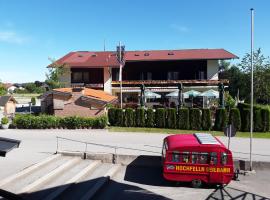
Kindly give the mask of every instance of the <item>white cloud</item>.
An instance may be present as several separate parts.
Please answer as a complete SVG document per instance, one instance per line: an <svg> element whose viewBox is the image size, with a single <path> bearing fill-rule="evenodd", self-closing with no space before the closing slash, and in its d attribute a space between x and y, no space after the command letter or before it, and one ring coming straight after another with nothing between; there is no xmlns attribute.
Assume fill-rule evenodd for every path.
<svg viewBox="0 0 270 200"><path fill-rule="evenodd" d="M189 28L185 27L187 26L181 26L176 24L172 24L171 23L170 28L176 30L178 32L182 33L189 32Z"/></svg>
<svg viewBox="0 0 270 200"><path fill-rule="evenodd" d="M21 44L25 43L28 39L25 37L19 35L14 31L1 31L0 29L0 42L3 42L17 44Z"/></svg>

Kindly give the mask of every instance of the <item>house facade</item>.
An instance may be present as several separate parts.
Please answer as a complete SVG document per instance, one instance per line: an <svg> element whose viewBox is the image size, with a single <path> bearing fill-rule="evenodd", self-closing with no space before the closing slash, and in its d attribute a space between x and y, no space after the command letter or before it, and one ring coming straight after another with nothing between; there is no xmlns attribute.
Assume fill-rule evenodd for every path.
<svg viewBox="0 0 270 200"><path fill-rule="evenodd" d="M237 56L223 49L191 49L187 50L163 50L129 51L125 52L125 63L122 74L122 85L123 101L127 102L138 99L140 92L140 87L143 83L147 90L161 94L165 94L177 90L179 84L182 83L184 87L184 91L194 89L202 92L211 89L217 90L218 84L221 83L228 84L227 80L219 80L218 74L219 72L219 60L235 59ZM121 84L119 80L119 64L117 60L116 52L110 51L99 52L81 51L76 52L71 52L55 62L59 64L66 64L66 68L61 80L66 87L77 87L77 86L103 90L113 95L119 96Z"/></svg>
<svg viewBox="0 0 270 200"><path fill-rule="evenodd" d="M13 96L7 95L5 96L0 96L0 116L4 116L11 117L15 115L16 105L17 102Z"/></svg>

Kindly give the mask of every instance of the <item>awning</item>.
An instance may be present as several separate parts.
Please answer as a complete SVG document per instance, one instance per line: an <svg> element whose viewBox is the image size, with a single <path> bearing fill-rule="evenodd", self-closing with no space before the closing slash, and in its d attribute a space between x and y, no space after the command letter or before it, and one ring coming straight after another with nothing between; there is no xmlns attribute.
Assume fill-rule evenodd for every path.
<svg viewBox="0 0 270 200"><path fill-rule="evenodd" d="M18 148L20 144L21 141L7 138L0 137L0 156L5 157L7 153L13 149L14 148Z"/></svg>

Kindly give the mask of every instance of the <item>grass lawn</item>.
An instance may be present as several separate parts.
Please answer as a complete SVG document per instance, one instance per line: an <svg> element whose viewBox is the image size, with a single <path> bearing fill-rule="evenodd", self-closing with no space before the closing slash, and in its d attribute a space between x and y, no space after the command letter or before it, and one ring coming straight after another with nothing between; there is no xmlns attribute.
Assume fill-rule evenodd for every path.
<svg viewBox="0 0 270 200"><path fill-rule="evenodd" d="M154 133L162 133L166 134L170 133L174 134L179 133L179 134L184 133L206 132L216 136L224 136L224 134L223 132L215 131L202 131L184 130L175 129L157 128L149 128L131 127L109 127L108 131L109 130L111 132L135 132ZM263 138L270 139L270 132L266 132L264 133L260 132L256 132L252 134L254 138ZM249 138L250 134L249 132L237 132L236 137L238 137Z"/></svg>

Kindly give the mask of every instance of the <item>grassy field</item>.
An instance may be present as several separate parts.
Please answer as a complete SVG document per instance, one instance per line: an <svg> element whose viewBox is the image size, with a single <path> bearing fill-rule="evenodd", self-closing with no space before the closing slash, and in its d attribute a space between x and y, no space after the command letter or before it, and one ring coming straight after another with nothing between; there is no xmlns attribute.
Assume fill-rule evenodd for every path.
<svg viewBox="0 0 270 200"><path fill-rule="evenodd" d="M160 133L169 134L167 133L174 134L192 133L199 132L206 132L216 136L224 136L224 134L223 132L215 131L201 131L185 130L160 128L149 128L131 127L109 127L108 131L109 130L111 132L133 132L152 133ZM270 132L263 133L259 132L256 132L252 134L254 138L263 138L270 139ZM248 138L250 137L250 133L248 132L237 132L236 137L241 137Z"/></svg>

